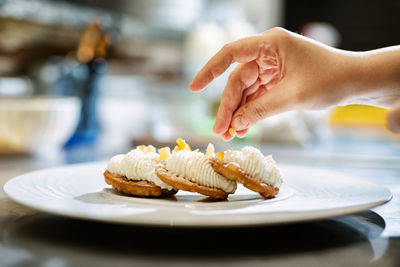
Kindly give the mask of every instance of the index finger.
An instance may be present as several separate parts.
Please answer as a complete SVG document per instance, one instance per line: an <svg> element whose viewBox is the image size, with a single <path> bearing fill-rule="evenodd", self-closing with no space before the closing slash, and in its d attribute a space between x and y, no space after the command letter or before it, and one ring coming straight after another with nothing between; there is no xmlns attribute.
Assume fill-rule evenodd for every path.
<svg viewBox="0 0 400 267"><path fill-rule="evenodd" d="M256 59L263 44L261 41L262 35L256 35L250 37L244 38L234 42L227 44L208 61L206 65L202 68L189 85L189 89L192 91L199 91L201 90L217 77L224 73L229 67L233 62L244 63L249 62Z"/></svg>

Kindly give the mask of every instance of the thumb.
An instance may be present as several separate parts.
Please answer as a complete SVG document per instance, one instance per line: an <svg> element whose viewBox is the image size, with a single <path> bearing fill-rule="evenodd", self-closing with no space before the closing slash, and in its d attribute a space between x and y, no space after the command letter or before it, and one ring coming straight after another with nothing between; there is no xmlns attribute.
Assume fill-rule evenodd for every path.
<svg viewBox="0 0 400 267"><path fill-rule="evenodd" d="M287 110L290 106L290 99L288 99L287 94L282 94L282 89L284 88L279 88L281 84L278 84L277 86L266 92L258 97L251 100L243 105L237 109L233 115L231 124L234 129L240 131L248 128L252 125L259 121L264 119L269 116L283 112Z"/></svg>
<svg viewBox="0 0 400 267"><path fill-rule="evenodd" d="M397 102L397 103L393 109L388 113L387 118L389 129L393 131L393 132L400 133L400 102Z"/></svg>

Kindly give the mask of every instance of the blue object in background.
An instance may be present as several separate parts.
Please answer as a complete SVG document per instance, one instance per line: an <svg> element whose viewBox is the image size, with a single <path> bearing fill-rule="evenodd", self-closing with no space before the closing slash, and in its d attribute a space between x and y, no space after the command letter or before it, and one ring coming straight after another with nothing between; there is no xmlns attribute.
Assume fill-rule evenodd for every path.
<svg viewBox="0 0 400 267"><path fill-rule="evenodd" d="M66 75L60 78L57 86L63 95L71 95L79 97L82 103L81 110L81 116L76 131L65 144L63 148L69 148L86 145L92 145L97 141L99 133L99 125L97 115L97 104L101 79L107 71L107 62L102 59L96 59L85 64L83 63L79 64Z"/></svg>

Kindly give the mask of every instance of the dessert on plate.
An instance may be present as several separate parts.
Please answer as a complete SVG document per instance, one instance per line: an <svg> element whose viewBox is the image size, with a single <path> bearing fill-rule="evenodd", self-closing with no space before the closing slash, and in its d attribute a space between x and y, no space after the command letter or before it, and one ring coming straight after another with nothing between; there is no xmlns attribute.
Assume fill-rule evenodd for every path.
<svg viewBox="0 0 400 267"><path fill-rule="evenodd" d="M279 188L283 182L282 176L270 154L267 158L256 148L247 146L239 150L231 150L215 153L213 144L209 144L204 154L197 149L192 151L189 145L182 139L178 137L177 144L171 153L169 147L160 148L157 153L153 146L139 146L128 153L114 156L108 163L104 176L106 183L123 193L135 196L148 197L167 197L176 194L178 190L200 193L216 200L226 200L229 194L234 194L238 183L258 193L266 199L273 198L279 193Z"/></svg>
<svg viewBox="0 0 400 267"><path fill-rule="evenodd" d="M177 189L165 183L159 179L155 172L157 165L161 163L162 158L169 150L169 148L163 148L159 150L161 154L158 154L153 146L144 146L139 146L126 154L120 154L115 156L108 162L107 169L104 173L105 182L117 190L125 194L144 197L166 197L171 196L177 193Z"/></svg>
<svg viewBox="0 0 400 267"><path fill-rule="evenodd" d="M256 148L250 146L246 146L239 151L230 150L223 152L217 153L215 157L211 157L209 160L214 170L225 177L237 182L254 191L259 193L263 197L268 199L273 198L279 193L279 188L283 181L282 176L271 155L266 157Z"/></svg>
<svg viewBox="0 0 400 267"><path fill-rule="evenodd" d="M157 167L156 172L157 176L165 183L178 189L192 192L196 192L210 197L216 199L222 200L227 199L228 195L234 193L236 189L236 182L221 175L214 170L211 165L209 160L211 156L214 156L213 146L210 144L207 149L206 154L202 153L197 150L191 151L190 146L183 140L179 138L177 141L178 146L175 147L171 155Z"/></svg>

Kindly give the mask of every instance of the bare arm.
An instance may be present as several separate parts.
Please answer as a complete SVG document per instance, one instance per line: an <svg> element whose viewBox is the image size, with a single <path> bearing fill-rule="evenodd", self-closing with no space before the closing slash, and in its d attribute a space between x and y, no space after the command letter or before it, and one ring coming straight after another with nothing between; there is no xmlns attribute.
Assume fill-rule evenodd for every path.
<svg viewBox="0 0 400 267"><path fill-rule="evenodd" d="M383 104L387 106L393 106L396 101L400 101L400 46L366 52L351 52L332 48L302 36L292 33L280 28L274 28L259 35L248 37L226 45L213 57L209 61L197 75L189 86L191 91L199 91L206 87L212 80L220 75L234 62L240 63L236 69L231 73L223 93L214 128L214 132L221 135L225 141L232 138L228 131L229 127L235 128L239 137L244 136L247 132L249 127L258 121L275 114L296 109L318 109L342 103L356 103Z"/></svg>

